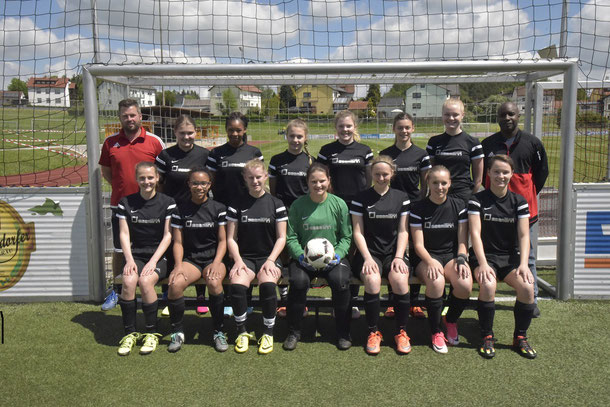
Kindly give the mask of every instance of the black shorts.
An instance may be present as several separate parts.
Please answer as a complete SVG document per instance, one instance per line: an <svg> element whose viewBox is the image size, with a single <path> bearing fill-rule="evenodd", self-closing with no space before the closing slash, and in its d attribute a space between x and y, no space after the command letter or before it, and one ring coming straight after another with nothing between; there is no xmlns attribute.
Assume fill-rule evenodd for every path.
<svg viewBox="0 0 610 407"><path fill-rule="evenodd" d="M185 257L184 259L183 257L183 262L190 264L197 268L200 273L202 273L205 268L213 262L214 258L208 259L202 260L204 259L195 260L191 258L187 257Z"/></svg>
<svg viewBox="0 0 610 407"><path fill-rule="evenodd" d="M501 255L490 253L485 254L488 265L495 271L498 280L503 281L510 272L519 267L520 257L519 253L505 254ZM469 258L470 266L472 270L479 266L478 260L472 251L471 252Z"/></svg>
<svg viewBox="0 0 610 407"><path fill-rule="evenodd" d="M162 257L157 263L155 271L159 278L159 280L166 278L168 276L167 261L165 257ZM146 257L138 256L134 255L133 257L137 267L138 275L141 275L142 269L150 259L150 256Z"/></svg>
<svg viewBox="0 0 610 407"><path fill-rule="evenodd" d="M380 259L379 257L372 255L373 259L377 265L381 273L381 278L387 278L391 270L391 264L394 259L395 255L388 255ZM364 260L360 252L357 252L353 262L352 272L355 277L360 279ZM409 259L405 256L403 259L410 271L411 269Z"/></svg>
<svg viewBox="0 0 610 407"><path fill-rule="evenodd" d="M327 270L321 270L313 271L303 268L298 261L292 260L288 268L288 276L291 289L308 289L312 281L317 277L324 278L332 289L349 289L352 272L350 264L346 258L341 259L339 264Z"/></svg>
<svg viewBox="0 0 610 407"><path fill-rule="evenodd" d="M115 252L122 253L122 247L121 249L120 239L119 220L117 216L117 208L111 208L111 224L113 244Z"/></svg>
<svg viewBox="0 0 610 407"><path fill-rule="evenodd" d="M442 254L442 255L429 252L430 256L434 259L438 261L443 267L450 261L457 257L457 253L452 253ZM422 260L416 255L415 250L409 252L409 257L412 268L415 272L416 267L420 264Z"/></svg>
<svg viewBox="0 0 610 407"><path fill-rule="evenodd" d="M266 261L268 257L262 258L246 258L242 257L242 260L245 264L247 268L253 271L255 275L259 272L261 268ZM276 267L282 269L282 263L279 257L275 262ZM230 270L235 262L231 262L231 266L226 269Z"/></svg>

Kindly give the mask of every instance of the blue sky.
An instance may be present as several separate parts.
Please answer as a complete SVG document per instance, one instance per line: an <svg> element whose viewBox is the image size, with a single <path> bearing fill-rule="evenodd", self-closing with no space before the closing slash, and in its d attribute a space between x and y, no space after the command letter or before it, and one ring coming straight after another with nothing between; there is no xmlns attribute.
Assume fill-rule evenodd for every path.
<svg viewBox="0 0 610 407"><path fill-rule="evenodd" d="M309 61L332 62L350 61L417 61L447 59L529 59L538 57L535 51L553 44L560 45L562 0L439 0L419 1L277 0L239 2L232 0L205 1L131 0L127 2L116 0L97 0L97 21L100 43L99 61L106 63L133 63L160 62L162 48L164 62L193 63L290 62ZM72 75L93 59L92 13L90 0L9 1L0 1L0 65L3 87L15 76ZM609 73L610 0L571 0L569 8L568 56L582 59L581 75L590 79L604 79Z"/></svg>

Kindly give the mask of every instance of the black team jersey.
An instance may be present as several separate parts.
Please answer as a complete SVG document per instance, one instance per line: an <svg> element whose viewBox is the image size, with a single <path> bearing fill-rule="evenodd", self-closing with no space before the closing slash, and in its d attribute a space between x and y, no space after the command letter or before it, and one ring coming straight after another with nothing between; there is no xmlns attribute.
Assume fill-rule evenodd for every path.
<svg viewBox="0 0 610 407"><path fill-rule="evenodd" d="M324 145L320 150L317 159L317 161L328 166L330 171L331 181L333 193L341 198L349 204L354 197L360 192L369 187L366 183L366 168L369 164L373 156L371 149L365 145L355 141L348 145L343 145L338 141Z"/></svg>
<svg viewBox="0 0 610 407"><path fill-rule="evenodd" d="M263 156L260 150L256 147L247 144L243 144L236 148L232 147L228 142L222 145L213 149L210 153L206 164L209 169L215 173L215 177L212 189L215 200L224 204L228 205L240 196L247 193L247 188L242 175L242 171L246 163L250 160L256 158L263 160Z"/></svg>
<svg viewBox="0 0 610 407"><path fill-rule="evenodd" d="M409 222L410 226L422 228L425 248L430 254L443 255L450 253L457 255L458 245L458 224L468 222L467 214L466 203L460 199L448 196L445 202L439 205L432 202L428 197L413 204L410 211Z"/></svg>
<svg viewBox="0 0 610 407"><path fill-rule="evenodd" d="M216 254L218 242L218 233L219 227L226 224L226 206L211 199L201 204L196 204L190 200L183 202L178 205L178 210L172 216L171 226L182 230L182 242L184 249L184 257L203 263L204 262L213 259Z"/></svg>
<svg viewBox="0 0 610 407"><path fill-rule="evenodd" d="M408 149L401 151L395 144L379 152L382 155L387 155L392 158L396 166L396 174L391 182L391 187L402 191L406 192L412 201L419 199L420 188L420 173L431 168L430 158L427 152L423 149L413 144Z"/></svg>
<svg viewBox="0 0 610 407"><path fill-rule="evenodd" d="M286 207L290 207L297 198L308 193L308 188L306 178L306 173L310 165L310 156L303 152L297 155L285 151L272 157L269 163L269 178L276 178L276 196L283 201Z"/></svg>
<svg viewBox="0 0 610 407"><path fill-rule="evenodd" d="M160 173L164 175L163 193L174 198L177 203L179 203L190 200L191 196L189 189L186 183L189 171L196 166L205 166L209 154L208 150L200 146L196 145L190 150L186 152L179 148L177 144L173 146L163 150L156 159L155 163Z"/></svg>
<svg viewBox="0 0 610 407"><path fill-rule="evenodd" d="M501 255L518 253L519 249L518 242L518 219L523 218L529 219L529 214L528 205L524 197L510 191L503 197L499 198L489 190L484 190L472 196L468 205L468 215L479 215L481 222L481 237L485 253Z"/></svg>
<svg viewBox="0 0 610 407"><path fill-rule="evenodd" d="M395 254L399 224L401 216L408 216L410 204L408 196L405 192L391 188L384 195L380 195L371 187L358 195L351 203L351 208L350 213L363 218L363 235L367 243L367 247L372 255L382 259L387 256Z"/></svg>
<svg viewBox="0 0 610 407"><path fill-rule="evenodd" d="M122 198L118 204L116 216L120 219L125 219L129 228L132 252L134 256L150 256L155 252L163 237L165 221L170 218L176 207L174 199L162 193L156 193L150 200L145 200L139 192Z"/></svg>
<svg viewBox="0 0 610 407"><path fill-rule="evenodd" d="M260 259L268 257L272 250L277 239L276 227L276 223L281 222L287 222L288 218L286 208L282 201L266 192L261 198L254 198L249 194L245 195L228 207L226 219L230 222L237 222L237 240L241 257L251 259Z"/></svg>
<svg viewBox="0 0 610 407"><path fill-rule="evenodd" d="M434 165L444 165L450 172L452 184L449 194L453 195L468 196L468 190L472 191L474 185L471 175L471 163L473 160L483 158L484 156L482 147L478 139L471 136L464 131L458 135L451 136L445 133L430 138L426 149Z"/></svg>

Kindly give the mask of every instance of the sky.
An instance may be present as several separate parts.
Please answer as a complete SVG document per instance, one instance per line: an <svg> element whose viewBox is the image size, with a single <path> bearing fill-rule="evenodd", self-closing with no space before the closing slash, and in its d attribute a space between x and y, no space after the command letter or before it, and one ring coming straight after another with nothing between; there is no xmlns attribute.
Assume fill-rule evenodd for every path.
<svg viewBox="0 0 610 407"><path fill-rule="evenodd" d="M410 61L442 60L523 59L538 58L536 50L560 43L562 0L415 0L366 0L360 1L338 0L185 1L165 0L51 0L29 1L0 0L0 85L4 90L14 76L25 80L32 76L73 75L94 59L93 23L94 15L91 4L96 3L95 20L99 41L98 62L114 64L170 62L199 64L222 63ZM581 79L610 80L610 0L568 0L568 27L567 56L581 59Z"/></svg>

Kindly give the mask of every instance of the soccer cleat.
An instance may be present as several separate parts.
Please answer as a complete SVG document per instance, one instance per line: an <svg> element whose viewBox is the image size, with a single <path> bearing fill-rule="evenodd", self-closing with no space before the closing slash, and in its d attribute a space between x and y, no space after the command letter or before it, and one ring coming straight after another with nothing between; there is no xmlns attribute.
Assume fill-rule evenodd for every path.
<svg viewBox="0 0 610 407"><path fill-rule="evenodd" d="M426 316L421 307L417 306L414 306L410 308L410 312L411 316L417 319L422 319L426 318Z"/></svg>
<svg viewBox="0 0 610 407"><path fill-rule="evenodd" d="M220 331L216 331L214 334L213 338L214 346L215 350L219 352L223 352L227 351L229 346L227 340L226 334Z"/></svg>
<svg viewBox="0 0 610 407"><path fill-rule="evenodd" d="M201 316L209 312L209 308L206 306L199 304L196 308L196 314L200 316ZM205 298L204 296L198 296L197 298L197 302L201 303L202 302L206 299Z"/></svg>
<svg viewBox="0 0 610 407"><path fill-rule="evenodd" d="M114 290L111 290L110 292L105 299L103 305L102 303L101 309L104 311L108 311L116 307L116 306L118 302L118 296Z"/></svg>
<svg viewBox="0 0 610 407"><path fill-rule="evenodd" d="M445 354L449 351L446 344L447 340L442 332L439 332L432 335L432 349L438 353Z"/></svg>
<svg viewBox="0 0 610 407"><path fill-rule="evenodd" d="M394 307L390 306L389 308L388 306L385 312L384 315L386 318L394 318L395 316L395 312Z"/></svg>
<svg viewBox="0 0 610 407"><path fill-rule="evenodd" d="M283 344L283 349L289 351L296 349L299 338L296 334L292 333L290 333L287 337Z"/></svg>
<svg viewBox="0 0 610 407"><path fill-rule="evenodd" d="M140 349L139 353L142 355L146 355L151 353L155 351L159 341L160 334L156 333L144 333L143 336L143 343Z"/></svg>
<svg viewBox="0 0 610 407"><path fill-rule="evenodd" d="M365 349L366 353L372 355L376 355L380 353L380 346L382 339L382 334L378 331L374 331L376 332L371 332L368 337Z"/></svg>
<svg viewBox="0 0 610 407"><path fill-rule="evenodd" d="M485 358L490 359L494 357L495 355L495 349L494 347L495 343L495 339L492 335L488 335L483 338L483 342L480 348L479 349L479 353Z"/></svg>
<svg viewBox="0 0 610 407"><path fill-rule="evenodd" d="M358 307L354 306L353 308L352 306L351 318L354 319L359 319L361 315L361 313ZM351 344L350 345L351 347Z"/></svg>
<svg viewBox="0 0 610 407"><path fill-rule="evenodd" d="M166 306L162 309L161 313L161 317L166 318L170 316L169 308L170 307Z"/></svg>
<svg viewBox="0 0 610 407"><path fill-rule="evenodd" d="M184 342L184 334L181 332L176 332L171 335L171 341L169 345L168 346L168 351L174 353L172 352L176 352L180 350Z"/></svg>
<svg viewBox="0 0 610 407"><path fill-rule="evenodd" d="M337 348L340 350L348 350L352 345L351 339L349 338L339 337L337 343Z"/></svg>
<svg viewBox="0 0 610 407"><path fill-rule="evenodd" d="M443 317L446 328L447 334L446 338L448 343L453 346L457 346L459 343L459 336L457 327L457 323L451 323L446 321L446 318L444 318Z"/></svg>
<svg viewBox="0 0 610 407"><path fill-rule="evenodd" d="M253 339L253 335L250 334L246 332L241 332L236 339L234 348L237 353L244 353L248 350L249 344L249 339Z"/></svg>
<svg viewBox="0 0 610 407"><path fill-rule="evenodd" d="M261 338L260 338L258 342L259 346L258 351L259 354L268 354L272 352L273 350L274 343L273 338L273 336L267 334L263 334Z"/></svg>
<svg viewBox="0 0 610 407"><path fill-rule="evenodd" d="M135 345L140 336L137 332L133 332L124 336L121 340L119 344L118 355L125 356L129 355L132 349Z"/></svg>
<svg viewBox="0 0 610 407"><path fill-rule="evenodd" d="M410 339L406 333L403 329L401 329L398 335L395 336L396 348L397 352L403 354L407 354L411 352L412 348L411 349Z"/></svg>
<svg viewBox="0 0 610 407"><path fill-rule="evenodd" d="M224 312L224 316L225 318L229 318L233 316L233 310L231 306L225 306L223 312Z"/></svg>
<svg viewBox="0 0 610 407"><path fill-rule="evenodd" d="M287 310L286 307L281 307L277 308L277 316L281 318L285 318L287 314Z"/></svg>
<svg viewBox="0 0 610 407"><path fill-rule="evenodd" d="M537 352L528 344L527 337L523 336L517 336L513 342L513 349L521 355L529 359L533 359L537 357Z"/></svg>

